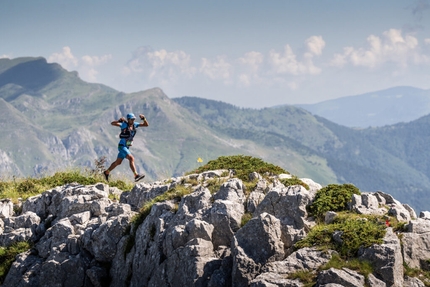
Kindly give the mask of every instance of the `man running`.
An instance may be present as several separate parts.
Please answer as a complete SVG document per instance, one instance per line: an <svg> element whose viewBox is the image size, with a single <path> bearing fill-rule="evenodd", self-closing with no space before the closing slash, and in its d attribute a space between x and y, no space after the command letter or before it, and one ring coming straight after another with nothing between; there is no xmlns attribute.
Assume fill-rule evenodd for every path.
<svg viewBox="0 0 430 287"><path fill-rule="evenodd" d="M109 181L109 175L112 170L116 167L121 164L124 158L128 158L130 168L134 174L135 180L136 182L144 178L146 176L143 174L138 174L135 166L134 159L133 155L129 152L129 147L132 146L133 139L136 133L136 129L140 127L145 127L149 126L148 122L144 115L140 114L139 116L143 123L135 123L136 116L132 113L126 115L127 121L123 116L118 120L111 122L111 125L121 127L120 140L118 146L118 150L119 152L117 158L104 173L106 180Z"/></svg>

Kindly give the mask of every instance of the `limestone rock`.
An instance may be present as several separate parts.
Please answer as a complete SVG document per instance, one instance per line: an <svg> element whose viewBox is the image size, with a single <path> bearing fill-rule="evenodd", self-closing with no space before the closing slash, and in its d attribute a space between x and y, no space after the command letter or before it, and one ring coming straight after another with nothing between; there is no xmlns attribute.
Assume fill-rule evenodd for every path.
<svg viewBox="0 0 430 287"><path fill-rule="evenodd" d="M400 244L400 241L397 236L393 233L392 228L387 228L387 232L383 240L385 242L380 245L375 244L364 250L360 258L372 262L375 269L374 275L379 279L385 282L389 286L401 287L403 283L403 261Z"/></svg>
<svg viewBox="0 0 430 287"><path fill-rule="evenodd" d="M365 277L352 270L345 268L341 270L333 268L322 271L318 274L317 281L317 286L328 286L328 284L337 284L341 286L348 287L360 287L364 286L365 281Z"/></svg>

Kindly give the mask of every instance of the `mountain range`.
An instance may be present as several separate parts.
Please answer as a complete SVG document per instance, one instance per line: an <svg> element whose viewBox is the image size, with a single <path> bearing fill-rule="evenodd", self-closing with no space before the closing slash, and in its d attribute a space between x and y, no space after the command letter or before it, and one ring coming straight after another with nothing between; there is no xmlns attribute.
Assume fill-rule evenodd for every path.
<svg viewBox="0 0 430 287"><path fill-rule="evenodd" d="M401 122L409 122L417 119L430 113L430 89L426 90L412 87L401 86L354 96L349 96L325 101L313 104L303 104L294 106L300 107L314 114L325 118L338 124L350 127L359 127L363 128L370 127L376 127L395 124Z"/></svg>
<svg viewBox="0 0 430 287"><path fill-rule="evenodd" d="M221 155L243 154L255 156L277 165L300 177L309 177L322 184L350 182L366 192L380 190L389 193L418 210L427 210L430 203L426 192L430 187L430 169L428 147L430 116L425 116L407 123L397 123L389 126L360 129L355 129L340 125L296 106L284 106L260 109L247 109L216 101L192 97L170 99L158 88L128 94L117 91L104 85L83 82L76 72L68 72L56 63L48 64L45 58L30 58L0 59L0 117L3 135L0 139L0 171L4 177L17 176L34 176L66 168L91 168L96 160L106 156L108 163L116 158L119 129L109 124L129 112L145 114L149 122L149 127L138 130L131 152L135 155L137 168L151 180L180 175ZM132 178L127 163L123 163L112 176ZM203 163L196 162L198 158L203 158Z"/></svg>

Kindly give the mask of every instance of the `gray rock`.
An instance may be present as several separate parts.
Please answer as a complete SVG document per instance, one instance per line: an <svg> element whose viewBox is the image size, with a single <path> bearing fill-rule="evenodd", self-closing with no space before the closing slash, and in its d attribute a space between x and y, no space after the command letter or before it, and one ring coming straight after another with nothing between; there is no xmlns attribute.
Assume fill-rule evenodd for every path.
<svg viewBox="0 0 430 287"><path fill-rule="evenodd" d="M259 180L263 179L262 178L262 177L259 173L255 172L253 172L249 174L249 177L250 181Z"/></svg>
<svg viewBox="0 0 430 287"><path fill-rule="evenodd" d="M382 280L389 286L401 287L403 283L403 260L401 250L400 241L397 236L393 232L392 228L387 228L387 232L383 240L385 242L380 245L375 244L364 250L362 256L361 254L360 259L369 260L373 265L375 269L374 274L377 278Z"/></svg>
<svg viewBox="0 0 430 287"><path fill-rule="evenodd" d="M259 275L253 280L251 282L250 287L278 287L276 286L283 287L301 287L304 285L297 279L295 280L287 279L283 276L279 274L275 273L264 273L260 275Z"/></svg>
<svg viewBox="0 0 430 287"><path fill-rule="evenodd" d="M101 199L93 201L92 202L90 208L91 214L94 216L103 216L107 215L106 208L113 202L107 198L101 198Z"/></svg>
<svg viewBox="0 0 430 287"><path fill-rule="evenodd" d="M419 218L415 220L411 220L407 226L408 228L408 232L412 233L421 234L426 234L430 232L430 221L422 218Z"/></svg>
<svg viewBox="0 0 430 287"><path fill-rule="evenodd" d="M401 205L392 205L388 212L388 214L394 216L398 221L405 222L409 222L412 218L410 212L404 206L400 204Z"/></svg>
<svg viewBox="0 0 430 287"><path fill-rule="evenodd" d="M424 287L426 286L422 281L417 278L406 276L403 285L405 287Z"/></svg>
<svg viewBox="0 0 430 287"><path fill-rule="evenodd" d="M286 274L293 273L300 270L317 270L321 266L327 263L331 259L333 254L337 252L331 250L321 251L315 248L303 248L294 252L282 261L268 262L262 269L263 272L268 272L286 275Z"/></svg>
<svg viewBox="0 0 430 287"><path fill-rule="evenodd" d="M28 198L23 204L22 208L22 212L25 213L28 211L31 211L35 213L43 220L47 217L48 213L47 207L50 205L51 201L51 193L52 192L48 191L44 193L39 195Z"/></svg>
<svg viewBox="0 0 430 287"><path fill-rule="evenodd" d="M430 212L428 211L421 211L419 217L420 218L428 220L430 220Z"/></svg>
<svg viewBox="0 0 430 287"><path fill-rule="evenodd" d="M329 286L326 284L338 284L345 287L363 287L365 283L365 277L352 270L345 268L341 270L333 268L322 271L318 274L317 279L317 286Z"/></svg>
<svg viewBox="0 0 430 287"><path fill-rule="evenodd" d="M226 200L242 204L245 202L244 187L242 181L239 179L233 178L222 184L219 191L213 195L214 200Z"/></svg>
<svg viewBox="0 0 430 287"><path fill-rule="evenodd" d="M311 179L307 178L300 178L300 180L309 186L309 192L314 196L318 190L319 191L322 187L321 184L315 182Z"/></svg>
<svg viewBox="0 0 430 287"><path fill-rule="evenodd" d="M386 287L386 283L381 280L380 280L373 275L374 274L369 274L367 280L366 278L367 285L371 287Z"/></svg>
<svg viewBox="0 0 430 287"><path fill-rule="evenodd" d="M37 286L41 286L39 282L41 267L43 263L43 259L35 255L32 255L30 251L16 255L16 259L13 263L4 281L2 286Z"/></svg>
<svg viewBox="0 0 430 287"><path fill-rule="evenodd" d="M412 208L407 204L402 204L403 207L409 212L411 219L417 219L417 216L413 208Z"/></svg>
<svg viewBox="0 0 430 287"><path fill-rule="evenodd" d="M410 221L408 225L409 232L402 233L401 239L403 247L402 249L404 261L409 267L414 268L429 269L427 261L430 256L430 251L428 247L430 246L430 221L420 218L419 219Z"/></svg>
<svg viewBox="0 0 430 287"><path fill-rule="evenodd" d="M94 287L102 287L107 286L109 282L109 278L108 274L105 269L97 266L94 266L89 269L86 270L86 274Z"/></svg>
<svg viewBox="0 0 430 287"><path fill-rule="evenodd" d="M85 242L85 245L91 248L89 250L98 262L110 262L115 256L117 249L117 245L121 238L125 232L131 218L131 214L126 215L122 215L113 218L100 225L100 227L94 230L91 235L91 242Z"/></svg>
<svg viewBox="0 0 430 287"><path fill-rule="evenodd" d="M331 224L337 216L337 213L333 211L328 211L327 213L326 211L325 218L325 224Z"/></svg>
<svg viewBox="0 0 430 287"><path fill-rule="evenodd" d="M258 275L263 265L269 262L273 262L283 259L284 255L284 247L281 238L281 228L279 219L267 213L263 213L257 217L252 219L242 228L238 231L234 237L232 245L233 261L233 284L236 286L248 286L253 279Z"/></svg>
<svg viewBox="0 0 430 287"><path fill-rule="evenodd" d="M266 196L257 209L254 215L255 216L266 212L281 220L281 224L287 224L294 225L295 228L299 229L313 225L307 221L307 214L306 206L312 202L313 195L303 187L295 185L297 186L291 186L287 188L274 188L268 192Z"/></svg>
<svg viewBox="0 0 430 287"><path fill-rule="evenodd" d="M353 194L352 197L352 201L350 205L350 210L354 211L360 214L364 214L383 215L387 213L386 209L382 207L380 207L380 203L378 199L377 195L376 195L372 193L362 193L361 195Z"/></svg>
<svg viewBox="0 0 430 287"><path fill-rule="evenodd" d="M252 191L248 197L246 205L247 207L247 212L252 213L250 214L254 213L257 207L261 202L264 199L265 195L263 192L257 191Z"/></svg>
<svg viewBox="0 0 430 287"><path fill-rule="evenodd" d="M1 199L0 202L0 219L3 218L7 218L12 217L14 213L13 206L13 202L9 199Z"/></svg>

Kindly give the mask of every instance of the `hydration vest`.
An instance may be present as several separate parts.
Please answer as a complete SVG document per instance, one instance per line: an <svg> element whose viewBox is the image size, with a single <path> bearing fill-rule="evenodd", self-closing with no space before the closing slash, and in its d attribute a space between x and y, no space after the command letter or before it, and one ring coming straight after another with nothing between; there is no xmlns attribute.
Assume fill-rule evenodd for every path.
<svg viewBox="0 0 430 287"><path fill-rule="evenodd" d="M134 123L131 128L131 129L127 126L126 128L122 129L121 128L121 132L118 137L122 139L133 140L134 137L136 133L136 129Z"/></svg>

